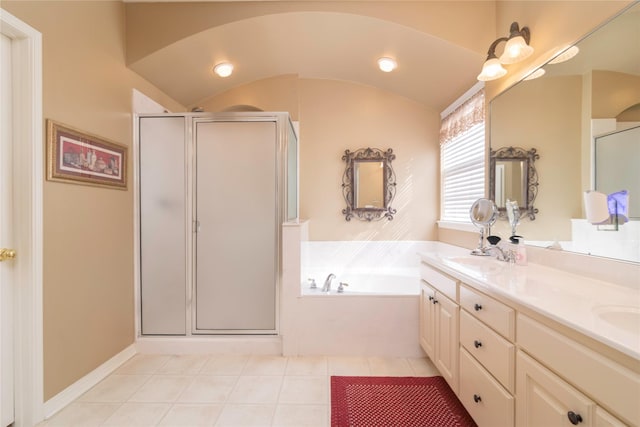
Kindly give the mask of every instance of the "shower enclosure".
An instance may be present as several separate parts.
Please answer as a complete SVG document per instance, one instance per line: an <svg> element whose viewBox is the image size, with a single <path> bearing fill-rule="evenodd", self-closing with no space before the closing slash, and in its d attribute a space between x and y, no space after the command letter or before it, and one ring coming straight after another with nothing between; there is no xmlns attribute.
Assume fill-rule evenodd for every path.
<svg viewBox="0 0 640 427"><path fill-rule="evenodd" d="M281 224L298 218L298 144L294 129L287 113L216 113L141 115L138 119L139 254L141 335L244 334L276 334L278 330L278 308L280 281Z"/></svg>

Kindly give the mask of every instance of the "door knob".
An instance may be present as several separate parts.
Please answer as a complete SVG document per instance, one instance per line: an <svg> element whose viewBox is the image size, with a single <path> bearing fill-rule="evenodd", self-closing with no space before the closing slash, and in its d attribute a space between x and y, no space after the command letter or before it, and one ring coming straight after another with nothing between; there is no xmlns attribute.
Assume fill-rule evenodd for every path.
<svg viewBox="0 0 640 427"><path fill-rule="evenodd" d="M16 255L16 251L12 249L3 248L1 249L0 250L0 262L8 260L12 260L15 259Z"/></svg>

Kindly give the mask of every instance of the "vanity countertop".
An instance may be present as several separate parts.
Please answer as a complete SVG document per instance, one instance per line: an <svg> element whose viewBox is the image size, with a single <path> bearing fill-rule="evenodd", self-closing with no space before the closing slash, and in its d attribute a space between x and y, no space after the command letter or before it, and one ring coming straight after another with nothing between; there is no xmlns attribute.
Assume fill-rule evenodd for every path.
<svg viewBox="0 0 640 427"><path fill-rule="evenodd" d="M423 262L455 277L479 290L501 296L558 322L636 359L640 360L640 285L634 288L591 278L538 264L530 263L526 266L509 264L491 257L471 256L470 250L441 243L429 251L424 251L419 254Z"/></svg>

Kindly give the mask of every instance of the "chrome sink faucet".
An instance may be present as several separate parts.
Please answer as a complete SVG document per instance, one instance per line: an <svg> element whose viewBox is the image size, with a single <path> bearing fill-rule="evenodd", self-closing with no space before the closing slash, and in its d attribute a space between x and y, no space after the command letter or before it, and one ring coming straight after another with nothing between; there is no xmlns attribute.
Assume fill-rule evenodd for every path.
<svg viewBox="0 0 640 427"><path fill-rule="evenodd" d="M331 282L336 276L332 273L327 276L327 277L321 290L323 292L329 292L331 288Z"/></svg>

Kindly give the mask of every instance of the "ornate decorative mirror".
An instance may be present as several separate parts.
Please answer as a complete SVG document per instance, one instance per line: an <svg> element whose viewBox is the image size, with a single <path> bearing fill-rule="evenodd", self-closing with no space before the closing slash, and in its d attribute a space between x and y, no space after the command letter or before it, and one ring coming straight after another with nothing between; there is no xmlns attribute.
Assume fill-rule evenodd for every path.
<svg viewBox="0 0 640 427"><path fill-rule="evenodd" d="M355 151L345 150L342 160L346 162L346 167L343 175L342 186L343 193L347 206L342 212L348 222L353 217L366 221L378 220L386 217L389 221L397 211L390 206L395 195L396 179L391 163L396 158L391 148L385 151L374 148L363 148Z"/></svg>
<svg viewBox="0 0 640 427"><path fill-rule="evenodd" d="M501 219L506 217L506 200L516 201L519 207L522 216L526 215L533 221L538 210L534 206L534 202L537 195L538 185L538 178L534 160L539 159L535 147L528 151L518 147L504 147L497 150L490 149L490 169L489 198L495 202Z"/></svg>

